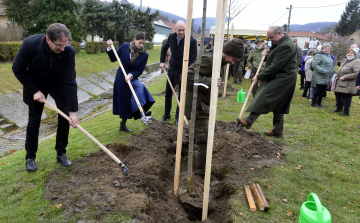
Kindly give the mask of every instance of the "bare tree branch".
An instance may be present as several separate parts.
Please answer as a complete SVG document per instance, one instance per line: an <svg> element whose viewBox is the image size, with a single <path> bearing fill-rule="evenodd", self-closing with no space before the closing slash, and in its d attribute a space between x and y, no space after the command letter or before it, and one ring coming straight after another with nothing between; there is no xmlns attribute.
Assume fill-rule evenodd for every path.
<svg viewBox="0 0 360 223"><path fill-rule="evenodd" d="M237 16L253 2L253 0L250 1L249 3L245 4L242 1L240 4L239 0L228 0L226 23L227 27L227 37L229 34L229 26L231 21Z"/></svg>

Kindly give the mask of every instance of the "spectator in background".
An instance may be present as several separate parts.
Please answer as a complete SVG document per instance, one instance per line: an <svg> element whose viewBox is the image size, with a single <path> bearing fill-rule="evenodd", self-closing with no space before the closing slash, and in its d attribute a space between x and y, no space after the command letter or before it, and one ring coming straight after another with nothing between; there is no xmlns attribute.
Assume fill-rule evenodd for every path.
<svg viewBox="0 0 360 223"><path fill-rule="evenodd" d="M297 69L301 68L301 63L303 59L303 55L302 50L297 44L297 38L292 38L293 43L296 45L297 49ZM301 77L300 79L301 81L300 86L301 84L300 90L304 88L304 82L305 76L305 72L300 69L299 72L299 73Z"/></svg>
<svg viewBox="0 0 360 223"><path fill-rule="evenodd" d="M324 43L321 48L321 50L314 54L314 57L312 62L313 72L313 80L315 85L316 83L316 88L314 94L311 106L320 108L324 107L321 103L327 87L331 83L331 79L334 72L333 63L333 61L329 54L330 54L331 49L331 45L328 43Z"/></svg>
<svg viewBox="0 0 360 223"><path fill-rule="evenodd" d="M355 86L356 84L357 91L359 94L360 90L360 70L356 79ZM358 128L360 129L360 125ZM359 98L360 100L360 95Z"/></svg>
<svg viewBox="0 0 360 223"><path fill-rule="evenodd" d="M244 44L244 53L243 57L236 61L233 65L233 83L237 83L237 84L241 85L242 81L243 74L243 70L245 65L245 60L249 55L249 50L247 44ZM240 39L243 41L242 37L238 39Z"/></svg>
<svg viewBox="0 0 360 223"><path fill-rule="evenodd" d="M312 49L308 51L307 55L304 60L304 69L306 78L305 82L304 91L302 95L302 97L305 97L312 98L312 95L310 95L311 82L312 78L313 72L310 68L311 63L313 60L313 54L318 51L314 50L316 49ZM308 96L308 92L309 90L309 94Z"/></svg>
<svg viewBox="0 0 360 223"><path fill-rule="evenodd" d="M250 74L251 81L252 80L256 73L260 64L262 57L262 52L267 49L263 46L263 41L261 37L257 37L255 43L256 44L254 49L249 55L249 57L247 61L248 67L251 73ZM252 93L253 97L255 97L258 87L259 82L253 85ZM260 70L259 74L265 68L266 62L264 61L260 69Z"/></svg>
<svg viewBox="0 0 360 223"><path fill-rule="evenodd" d="M349 49L347 53L347 58L338 70L337 75L334 80L333 89L335 93L336 98L336 102L337 108L332 112L342 112L339 116L349 116L349 109L351 105L352 96L357 93L357 89L355 83L357 77L360 69L360 60L357 58L356 53L353 49Z"/></svg>

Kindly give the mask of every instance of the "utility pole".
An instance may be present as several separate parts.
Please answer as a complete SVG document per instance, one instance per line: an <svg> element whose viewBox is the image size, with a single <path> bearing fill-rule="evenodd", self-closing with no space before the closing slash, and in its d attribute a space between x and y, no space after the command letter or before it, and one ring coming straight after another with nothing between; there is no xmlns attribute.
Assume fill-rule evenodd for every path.
<svg viewBox="0 0 360 223"><path fill-rule="evenodd" d="M142 12L142 0L140 0L140 9Z"/></svg>
<svg viewBox="0 0 360 223"><path fill-rule="evenodd" d="M292 5L290 5L290 8L286 8L290 10L289 11L288 24L287 29L287 33L289 36L290 28L290 21L291 15Z"/></svg>

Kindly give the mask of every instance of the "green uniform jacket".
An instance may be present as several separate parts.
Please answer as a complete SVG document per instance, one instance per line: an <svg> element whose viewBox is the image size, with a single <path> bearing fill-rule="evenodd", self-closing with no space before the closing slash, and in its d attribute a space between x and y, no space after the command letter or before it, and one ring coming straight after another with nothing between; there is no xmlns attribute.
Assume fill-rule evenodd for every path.
<svg viewBox="0 0 360 223"><path fill-rule="evenodd" d="M295 88L297 77L297 72L296 68L297 60L297 52L296 47L289 36L285 34L271 49L266 59L266 68L257 76L260 81L260 85L254 98L246 111L262 114L266 114L270 112L285 114L289 114L290 104Z"/></svg>
<svg viewBox="0 0 360 223"><path fill-rule="evenodd" d="M262 57L262 52L266 49L263 47L260 49L254 48L252 52L250 53L248 58L247 61L248 68L255 71L255 74L260 64ZM266 64L265 61L264 61L260 70L260 71L264 70Z"/></svg>
<svg viewBox="0 0 360 223"><path fill-rule="evenodd" d="M212 67L213 69L213 51L212 49L202 54L200 67L199 74L199 78L198 83L206 84L209 88L208 89L202 86L198 86L198 93L196 113L196 118L208 118L209 116L210 99L211 93ZM185 113L186 117L191 118L192 107L193 95L193 90L195 74L196 63L195 61L188 69L187 85L186 92Z"/></svg>
<svg viewBox="0 0 360 223"><path fill-rule="evenodd" d="M323 52L324 51L319 51L316 53L314 53L314 56L311 67L312 66L314 70L313 73L313 77L312 81L316 84L323 85L330 85L331 83L331 79L334 73L333 65L333 61L330 56L330 55Z"/></svg>

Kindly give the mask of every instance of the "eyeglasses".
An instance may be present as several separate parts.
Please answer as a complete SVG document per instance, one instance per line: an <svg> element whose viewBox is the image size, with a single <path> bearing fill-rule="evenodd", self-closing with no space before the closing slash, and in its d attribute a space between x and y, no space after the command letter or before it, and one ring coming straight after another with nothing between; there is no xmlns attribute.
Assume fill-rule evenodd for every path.
<svg viewBox="0 0 360 223"><path fill-rule="evenodd" d="M49 40L54 44L56 45L54 46L57 46L59 48L66 47L70 46L70 43L62 44L57 44L52 41L53 40Z"/></svg>

